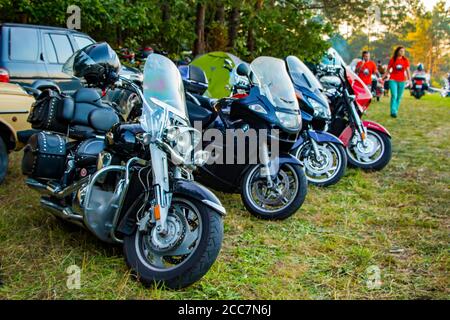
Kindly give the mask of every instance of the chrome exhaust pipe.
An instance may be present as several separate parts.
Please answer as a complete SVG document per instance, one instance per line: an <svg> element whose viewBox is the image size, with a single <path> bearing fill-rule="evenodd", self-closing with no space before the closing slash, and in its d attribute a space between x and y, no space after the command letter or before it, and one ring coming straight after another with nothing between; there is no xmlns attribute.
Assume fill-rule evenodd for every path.
<svg viewBox="0 0 450 320"><path fill-rule="evenodd" d="M48 184L44 184L34 179L30 178L26 178L26 183L30 188L35 189L46 194L48 194L58 198L63 198L77 191L85 184L89 184L90 175L83 178L70 185L64 189L62 189L58 186L52 186Z"/></svg>
<svg viewBox="0 0 450 320"><path fill-rule="evenodd" d="M58 217L84 227L83 221L83 217L74 213L71 208L67 207L64 207L57 204L46 198L41 198L40 203L42 207L49 209L52 213Z"/></svg>

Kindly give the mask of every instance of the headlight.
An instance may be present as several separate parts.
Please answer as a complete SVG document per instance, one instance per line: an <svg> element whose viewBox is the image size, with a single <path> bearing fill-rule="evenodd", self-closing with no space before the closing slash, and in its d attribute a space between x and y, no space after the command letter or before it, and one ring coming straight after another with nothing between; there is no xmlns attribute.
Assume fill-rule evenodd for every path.
<svg viewBox="0 0 450 320"><path fill-rule="evenodd" d="M183 126L174 126L166 129L165 135L165 139L169 143L171 147L177 154L183 158L185 163L192 163L193 159L192 160L193 155L192 154L194 149L201 140L201 133L197 130L191 127Z"/></svg>
<svg viewBox="0 0 450 320"><path fill-rule="evenodd" d="M276 115L281 125L286 128L291 130L298 129L300 125L300 115L298 114L294 114L283 112L276 112Z"/></svg>
<svg viewBox="0 0 450 320"><path fill-rule="evenodd" d="M267 110L266 112L265 108L258 104L254 104L249 106L249 109L258 113L265 114L267 114Z"/></svg>
<svg viewBox="0 0 450 320"><path fill-rule="evenodd" d="M330 111L328 107L311 98L307 97L309 103L310 103L314 110L314 116L316 117L328 119L330 116Z"/></svg>

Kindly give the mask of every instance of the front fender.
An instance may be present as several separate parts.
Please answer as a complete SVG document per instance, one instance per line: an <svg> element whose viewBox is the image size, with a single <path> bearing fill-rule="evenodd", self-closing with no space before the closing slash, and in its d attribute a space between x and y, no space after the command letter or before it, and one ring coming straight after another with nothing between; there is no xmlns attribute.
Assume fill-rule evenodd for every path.
<svg viewBox="0 0 450 320"><path fill-rule="evenodd" d="M222 205L220 201L215 195L215 194L208 189L202 185L192 180L179 179L174 182L173 188L173 192L174 196L181 196L189 198L192 198L201 202L218 213L222 216L226 214L226 210Z"/></svg>
<svg viewBox="0 0 450 320"><path fill-rule="evenodd" d="M391 135L387 129L383 126L382 125L372 121L363 121L363 126L369 129L383 133L391 137Z"/></svg>
<svg viewBox="0 0 450 320"><path fill-rule="evenodd" d="M343 145L343 143L340 139L333 135L327 132L309 130L308 133L309 137L319 143L328 142L334 143L338 144Z"/></svg>
<svg viewBox="0 0 450 320"><path fill-rule="evenodd" d="M363 121L363 125L365 128L380 132L385 134L391 137L391 135L386 128L379 124L375 122L371 121ZM341 134L340 133L339 139L343 142L344 146L348 146L353 135L353 130L354 130L351 126L347 126Z"/></svg>
<svg viewBox="0 0 450 320"><path fill-rule="evenodd" d="M202 185L196 182L182 179L179 179L173 182L173 197L183 197L198 200L221 215L225 215L226 211L217 197L208 189ZM125 235L131 235L136 228L136 215L134 210L129 210L127 209L125 214L121 218L116 231ZM140 197L143 197L142 190L136 192L140 192Z"/></svg>
<svg viewBox="0 0 450 320"><path fill-rule="evenodd" d="M301 146L305 141L305 140L302 135L299 135L298 138L294 144L291 149L291 151L295 150Z"/></svg>

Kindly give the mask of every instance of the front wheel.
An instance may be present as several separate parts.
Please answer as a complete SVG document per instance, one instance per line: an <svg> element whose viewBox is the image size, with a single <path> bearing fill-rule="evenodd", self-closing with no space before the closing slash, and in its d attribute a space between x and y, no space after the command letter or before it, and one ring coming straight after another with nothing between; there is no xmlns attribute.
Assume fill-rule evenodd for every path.
<svg viewBox="0 0 450 320"><path fill-rule="evenodd" d="M391 158L392 154L391 139L387 134L380 132L368 129L365 144L363 144L358 135L354 134L350 144L346 148L348 164L354 167L357 167L368 170L381 170L388 164Z"/></svg>
<svg viewBox="0 0 450 320"><path fill-rule="evenodd" d="M300 208L304 201L307 193L307 180L304 171L300 165L282 164L278 174L269 187L266 177L260 176L262 165L255 165L247 171L242 180L241 189L242 187L241 197L245 206L250 213L260 219L273 220L279 220L288 218L292 215Z"/></svg>
<svg viewBox="0 0 450 320"><path fill-rule="evenodd" d="M167 221L168 231L166 235L161 235L151 223L145 232L137 229L132 235L124 237L124 253L126 261L136 277L146 286L155 285L162 285L169 288L176 289L186 287L197 281L205 275L215 261L220 251L223 238L223 221L220 215L206 206L200 201L182 198L173 198ZM132 205L131 210L137 211L142 205L141 199L138 205Z"/></svg>
<svg viewBox="0 0 450 320"><path fill-rule="evenodd" d="M347 158L346 153L342 145L330 142L326 142L322 143L318 143L317 148L319 155L315 154L313 146L311 143L306 143L296 150L295 155L303 164L305 168L305 173L309 183L322 187L326 187L335 184L342 178L345 173L347 164Z"/></svg>
<svg viewBox="0 0 450 320"><path fill-rule="evenodd" d="M0 136L0 182L1 184L4 180L6 176L7 172L9 159L8 156L8 152L5 144L2 138Z"/></svg>

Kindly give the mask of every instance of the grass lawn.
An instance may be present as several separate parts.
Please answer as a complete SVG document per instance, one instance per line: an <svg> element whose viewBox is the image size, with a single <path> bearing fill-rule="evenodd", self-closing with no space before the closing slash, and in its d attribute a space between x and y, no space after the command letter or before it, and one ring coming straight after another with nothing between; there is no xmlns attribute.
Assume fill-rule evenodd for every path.
<svg viewBox="0 0 450 320"><path fill-rule="evenodd" d="M437 95L428 95L418 102L406 94L397 119L390 119L387 99L372 104L365 118L380 122L388 128L393 136L393 157L391 163L381 172L365 172L350 168L340 183L328 189L311 187L304 205L295 216L283 222L268 222L255 219L246 212L238 195L218 194L229 212L225 220L225 235L222 251L213 267L202 280L182 291L147 289L132 279L123 259L121 247L111 247L103 244L84 230L62 224L39 206L37 193L24 186L24 178L20 172L21 153L14 154L8 178L0 188L0 277L3 283L0 287L0 298L19 299L296 299L450 299L449 218L450 196L450 99L444 99ZM80 290L69 290L66 286L66 268L74 263L82 269ZM368 286L366 282L372 278L374 269L379 269L381 281L380 286Z"/></svg>

